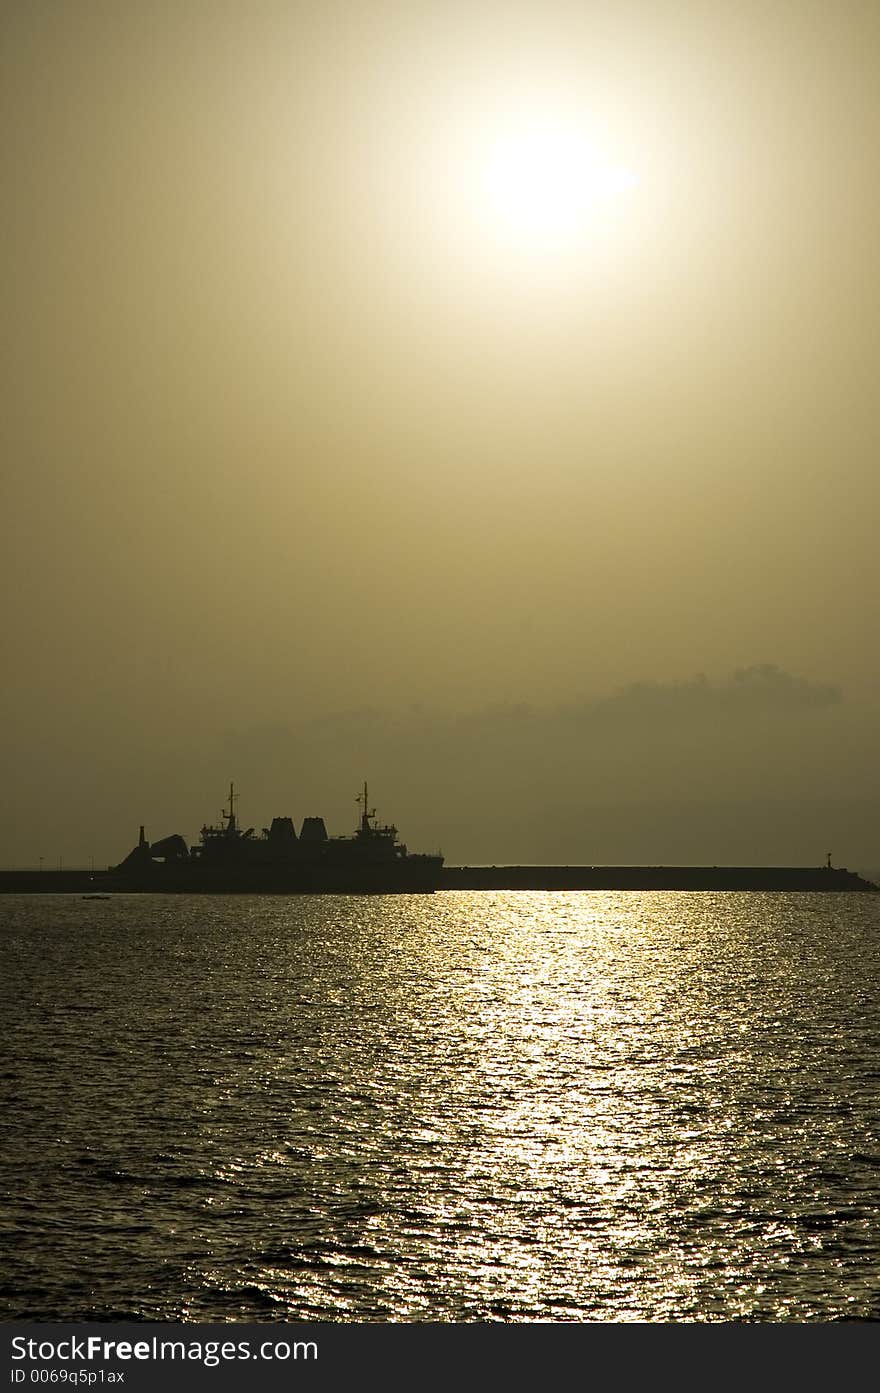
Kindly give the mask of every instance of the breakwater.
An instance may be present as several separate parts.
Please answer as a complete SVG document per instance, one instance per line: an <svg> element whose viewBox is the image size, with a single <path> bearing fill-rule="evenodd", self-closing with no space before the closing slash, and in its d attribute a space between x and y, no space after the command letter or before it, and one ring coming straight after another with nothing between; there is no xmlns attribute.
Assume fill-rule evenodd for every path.
<svg viewBox="0 0 880 1393"><path fill-rule="evenodd" d="M505 866L447 866L441 871L440 888L451 890L573 890L798 891L876 891L879 887L854 872L838 867L630 866L581 866L509 865Z"/></svg>
<svg viewBox="0 0 880 1393"><path fill-rule="evenodd" d="M634 866L506 865L498 866L444 866L435 884L438 890L609 891L693 891L876 892L880 887L848 869L835 867ZM116 892L197 893L311 893L332 888L304 883L285 885L282 878L252 875L214 877L209 874L164 874L158 870L148 876L124 875L117 870L25 870L0 872L0 893L105 894ZM354 883L347 891L345 886L334 887L337 893L357 893L359 888ZM426 884L412 889L435 888ZM377 883L376 892L383 893L383 887Z"/></svg>

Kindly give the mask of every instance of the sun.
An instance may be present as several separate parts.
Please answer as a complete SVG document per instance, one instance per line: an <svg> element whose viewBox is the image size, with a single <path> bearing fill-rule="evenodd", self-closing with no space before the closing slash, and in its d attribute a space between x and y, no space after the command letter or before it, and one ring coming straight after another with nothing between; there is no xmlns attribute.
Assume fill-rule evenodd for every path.
<svg viewBox="0 0 880 1393"><path fill-rule="evenodd" d="M526 251L549 252L577 247L601 217L637 184L631 169L610 159L578 123L554 118L529 118L494 134L485 141L479 162L478 182L480 201L497 237Z"/></svg>

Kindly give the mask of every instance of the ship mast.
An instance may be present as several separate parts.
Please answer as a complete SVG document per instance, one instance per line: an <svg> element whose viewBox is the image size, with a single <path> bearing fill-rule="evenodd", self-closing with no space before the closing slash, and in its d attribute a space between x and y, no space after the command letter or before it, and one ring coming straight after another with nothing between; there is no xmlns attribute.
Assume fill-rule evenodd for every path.
<svg viewBox="0 0 880 1393"><path fill-rule="evenodd" d="M236 796L234 793L234 785L231 781L229 791L229 804L228 813L224 808L222 815L227 824L226 829L228 835L235 833L236 823L234 808L234 801Z"/></svg>
<svg viewBox="0 0 880 1393"><path fill-rule="evenodd" d="M370 824L370 818L375 815L375 810L370 810L368 803L368 786L365 780L363 787L363 794L357 796L357 802L362 803L363 807L361 822L361 831L363 835L368 835L372 830Z"/></svg>

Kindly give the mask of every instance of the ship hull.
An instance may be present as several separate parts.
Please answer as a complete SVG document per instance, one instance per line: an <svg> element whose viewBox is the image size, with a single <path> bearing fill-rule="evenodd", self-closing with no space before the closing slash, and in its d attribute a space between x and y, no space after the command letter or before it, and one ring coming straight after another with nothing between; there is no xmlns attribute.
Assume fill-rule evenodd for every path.
<svg viewBox="0 0 880 1393"><path fill-rule="evenodd" d="M440 868L405 866L391 870L381 867L348 868L304 867L271 871L242 869L233 871L223 868L170 868L167 873L148 873L128 878L109 874L108 881L113 888L132 891L168 893L215 894L396 894L431 893L439 888Z"/></svg>

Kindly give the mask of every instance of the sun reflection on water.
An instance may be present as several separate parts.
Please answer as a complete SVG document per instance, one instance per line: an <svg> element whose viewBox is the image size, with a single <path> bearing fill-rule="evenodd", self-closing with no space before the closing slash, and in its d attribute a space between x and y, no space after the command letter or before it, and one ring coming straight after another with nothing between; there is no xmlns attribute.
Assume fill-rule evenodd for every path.
<svg viewBox="0 0 880 1393"><path fill-rule="evenodd" d="M43 1139L32 1121L26 1201L69 1227L52 1227L58 1314L127 1310L144 1318L424 1320L798 1320L877 1314L878 1220L875 1047L880 1029L877 903L861 897L519 893L362 900L192 903L184 917L120 923L113 952L130 954L117 997L110 988L92 1029L82 1015L69 1037L61 1002L42 1083L63 1144ZM107 1252L98 1244L90 1296L84 1296L75 1250L78 1225L89 1224L100 1200ZM88 1000L91 959L70 960L73 938L49 939L48 966L66 960L71 1001ZM192 977L171 981L162 969L171 935ZM140 1100L137 1127L118 1115L119 1097ZM124 1271L115 1255L126 1232Z"/></svg>

